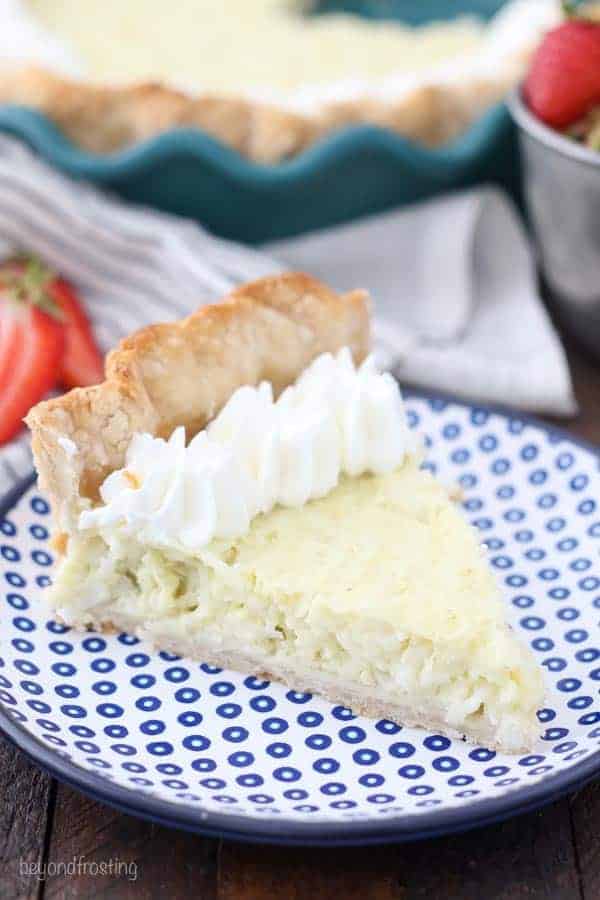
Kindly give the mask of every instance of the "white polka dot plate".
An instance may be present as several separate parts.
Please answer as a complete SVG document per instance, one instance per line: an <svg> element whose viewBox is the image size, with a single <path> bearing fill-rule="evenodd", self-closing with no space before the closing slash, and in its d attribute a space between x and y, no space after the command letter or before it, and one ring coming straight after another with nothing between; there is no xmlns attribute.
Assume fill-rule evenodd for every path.
<svg viewBox="0 0 600 900"><path fill-rule="evenodd" d="M26 753L59 778L121 809L178 827L242 839L300 843L359 843L413 839L483 824L543 804L580 785L600 770L600 459L598 452L528 419L416 395L408 399L410 421L429 436L428 462L443 480L463 485L465 513L480 531L505 592L508 618L545 670L548 703L539 713L540 741L534 752L522 757L506 755L392 723L356 717L349 710L268 682L150 650L134 637L76 633L46 619L38 598L48 581L52 557L48 539L49 508L31 481L4 501L0 526L1 631L0 636L0 729Z"/></svg>

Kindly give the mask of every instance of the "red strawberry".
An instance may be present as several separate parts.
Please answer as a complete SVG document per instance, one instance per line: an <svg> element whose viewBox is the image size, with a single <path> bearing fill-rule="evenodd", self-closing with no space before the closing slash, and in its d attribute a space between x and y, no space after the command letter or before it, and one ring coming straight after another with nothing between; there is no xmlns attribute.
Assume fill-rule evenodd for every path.
<svg viewBox="0 0 600 900"><path fill-rule="evenodd" d="M69 388L94 384L103 379L102 356L95 342L89 322L74 289L35 259L17 258L0 263L0 444L10 440L19 430L23 416L58 383Z"/></svg>
<svg viewBox="0 0 600 900"><path fill-rule="evenodd" d="M65 347L59 372L58 381L67 388L96 384L103 379L103 360L102 355L96 344L90 324L84 311L81 302L72 286L34 258L19 257L0 264L0 284L4 276L8 275L12 288L18 290L25 296L33 299L36 304L42 306L51 306L60 319L65 330ZM2 366L0 362L0 390L2 382L1 374Z"/></svg>
<svg viewBox="0 0 600 900"><path fill-rule="evenodd" d="M531 111L546 124L557 129L563 129L584 117L595 105L600 104L600 23L581 19L570 19L549 32L534 55L524 86L524 97Z"/></svg>
<svg viewBox="0 0 600 900"><path fill-rule="evenodd" d="M67 388L97 384L104 379L103 356L97 347L89 321L73 288L63 279L55 277L47 284L47 292L63 313L66 331L66 348L60 372L60 381Z"/></svg>
<svg viewBox="0 0 600 900"><path fill-rule="evenodd" d="M43 296L29 291L26 274L21 263L10 262L0 266L0 444L7 442L18 433L22 425L22 420L32 405L39 401L57 383L64 346L64 331L60 312Z"/></svg>

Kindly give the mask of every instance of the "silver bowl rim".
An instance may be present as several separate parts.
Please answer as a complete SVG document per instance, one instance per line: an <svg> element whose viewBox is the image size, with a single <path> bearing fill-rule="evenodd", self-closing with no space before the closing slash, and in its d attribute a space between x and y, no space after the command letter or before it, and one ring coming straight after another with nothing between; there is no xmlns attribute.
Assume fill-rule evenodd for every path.
<svg viewBox="0 0 600 900"><path fill-rule="evenodd" d="M521 130L551 150L578 163L594 167L600 168L600 152L588 148L554 130L537 119L528 109L522 98L522 90L520 85L509 96L507 100L508 108L513 119Z"/></svg>

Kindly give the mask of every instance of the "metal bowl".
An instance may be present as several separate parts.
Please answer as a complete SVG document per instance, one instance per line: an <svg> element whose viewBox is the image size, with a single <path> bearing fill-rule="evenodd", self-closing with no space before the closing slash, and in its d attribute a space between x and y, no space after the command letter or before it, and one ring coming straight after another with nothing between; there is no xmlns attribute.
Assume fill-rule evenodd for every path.
<svg viewBox="0 0 600 900"><path fill-rule="evenodd" d="M595 354L600 356L600 154L581 145L544 125L529 112L522 99L520 91L516 91L509 100L509 109L518 127L523 169L524 192L529 215L537 246L541 273L559 317L573 334Z"/></svg>

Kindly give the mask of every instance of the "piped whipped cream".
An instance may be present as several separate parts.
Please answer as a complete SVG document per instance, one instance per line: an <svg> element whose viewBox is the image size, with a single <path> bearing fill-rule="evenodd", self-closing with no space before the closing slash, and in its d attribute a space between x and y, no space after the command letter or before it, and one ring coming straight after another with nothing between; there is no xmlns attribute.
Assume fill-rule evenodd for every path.
<svg viewBox="0 0 600 900"><path fill-rule="evenodd" d="M239 388L211 424L186 446L184 428L177 428L168 440L136 433L127 451L125 467L109 475L100 488L102 505L80 513L80 529L96 529L105 534L130 536L150 545L194 553L215 538L235 538L247 532L254 517L278 506L299 507L334 490L342 475L357 477L368 472L379 475L393 471L415 447L407 427L402 398L397 384L389 374L379 372L371 356L357 369L346 347L336 355L321 354L298 379L275 400L270 383Z"/></svg>

